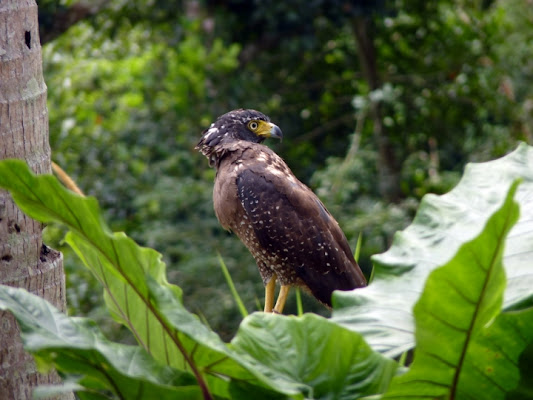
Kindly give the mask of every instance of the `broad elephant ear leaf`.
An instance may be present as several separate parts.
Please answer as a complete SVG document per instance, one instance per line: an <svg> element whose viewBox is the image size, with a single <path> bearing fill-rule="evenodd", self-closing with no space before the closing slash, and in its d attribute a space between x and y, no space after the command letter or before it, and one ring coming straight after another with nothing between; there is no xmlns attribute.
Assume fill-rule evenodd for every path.
<svg viewBox="0 0 533 400"><path fill-rule="evenodd" d="M34 175L22 160L5 160L0 162L0 186L8 189L19 207L29 216L42 222L64 224L69 230L65 239L103 286L107 307L116 320L126 326L133 334L140 345L157 361L186 373L193 374L204 391L211 390L214 395L226 395L230 379L244 379L262 385L235 357L218 335L203 324L197 316L186 310L181 299L181 288L168 282L166 276L166 267L160 254L152 249L141 247L123 233L112 233L102 219L97 200L79 196L65 189L52 175ZM158 300L162 295L165 299L164 303L171 304L173 308L158 306Z"/></svg>
<svg viewBox="0 0 533 400"><path fill-rule="evenodd" d="M414 329L413 306L420 296L427 278L434 269L447 263L463 244L475 238L484 228L492 214L502 206L513 181L521 179L515 198L520 207L520 217L510 232L503 257L507 282L503 303L504 310L517 309L531 304L533 292L533 270L530 263L533 257L533 147L522 144L514 152L500 159L489 162L467 165L463 178L452 191L442 196L426 195L423 199L413 223L403 231L396 234L391 248L385 253L373 257L375 269L375 279L368 287L350 292L335 292L333 320L348 328L361 333L373 348L389 356L396 356L414 347Z"/></svg>
<svg viewBox="0 0 533 400"><path fill-rule="evenodd" d="M420 298L414 308L416 327L416 345L414 361L405 375L395 378L383 399L411 399L415 397L432 398L473 398L481 400L491 400L504 399L507 393L518 385L520 374L518 363L519 356L533 337L533 310L500 313L506 282L502 260L507 234L518 218L518 206L513 200L517 184L513 184L504 205L489 219L484 229L477 237L461 246L456 255L445 265L431 272Z"/></svg>
<svg viewBox="0 0 533 400"><path fill-rule="evenodd" d="M59 372L77 376L78 380L77 384L71 384L65 388L58 387L43 389L46 394L51 395L70 389L78 391L90 391L93 396L103 396L111 390L117 398L197 399L201 397L201 392L193 376L159 363L141 347L109 342L102 334L92 321L82 318L67 317L45 300L22 289L0 285L0 310L9 310L14 314L19 324L25 349L32 352L41 368L49 368L53 365ZM146 396L137 397L144 392Z"/></svg>
<svg viewBox="0 0 533 400"><path fill-rule="evenodd" d="M292 388L303 394L305 398L322 399L353 399L383 393L399 367L397 363L372 350L360 335L314 314L305 314L301 317L283 316L274 314L254 313L243 320L236 336L231 343L233 349L250 363L254 370L270 381L272 387L286 387L286 393ZM254 398L253 391L245 391L240 386L240 391L248 394L239 398ZM235 386L241 382L235 382Z"/></svg>

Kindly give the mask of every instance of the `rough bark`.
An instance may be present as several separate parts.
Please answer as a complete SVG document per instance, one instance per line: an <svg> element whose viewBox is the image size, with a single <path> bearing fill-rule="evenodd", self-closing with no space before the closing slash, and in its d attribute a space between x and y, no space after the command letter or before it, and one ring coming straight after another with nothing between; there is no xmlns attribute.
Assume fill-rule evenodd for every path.
<svg viewBox="0 0 533 400"><path fill-rule="evenodd" d="M43 79L41 50L38 31L37 6L34 0L0 0L0 159L13 158L25 159L35 173L48 173L50 169L50 149L48 139L48 113L46 105L46 86ZM42 245L42 225L24 215L16 206L7 192L0 189L0 284L23 288L46 299L60 309L65 310L65 281L61 254ZM0 312L0 399L31 399L33 387L43 384L55 384L61 382L56 372L42 376L37 372L32 357L23 351L18 327L12 315L5 312ZM59 399L73 399L73 394L55 397Z"/></svg>
<svg viewBox="0 0 533 400"><path fill-rule="evenodd" d="M395 202L401 199L400 176L400 170L389 135L386 128L383 123L382 106L379 101L373 101L370 106L370 113L373 123L374 136L378 147L378 163L377 168L379 176L379 192L384 199L391 202ZM354 18L352 22L353 29L358 48L358 55L362 72L365 79L371 91L375 90L381 87L381 83L377 66L377 55L370 29L371 23L371 19L366 16L360 16Z"/></svg>

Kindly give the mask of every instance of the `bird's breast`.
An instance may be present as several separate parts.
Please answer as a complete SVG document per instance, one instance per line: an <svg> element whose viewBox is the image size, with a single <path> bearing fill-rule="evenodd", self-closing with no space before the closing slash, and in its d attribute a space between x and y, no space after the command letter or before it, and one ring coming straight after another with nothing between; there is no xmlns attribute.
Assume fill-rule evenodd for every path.
<svg viewBox="0 0 533 400"><path fill-rule="evenodd" d="M238 196L238 191L236 182L239 170L243 164L238 162L222 162L217 172L213 193L213 201L215 213L221 225L226 229L230 229L236 233L236 226L234 226L235 221L240 221L244 212Z"/></svg>

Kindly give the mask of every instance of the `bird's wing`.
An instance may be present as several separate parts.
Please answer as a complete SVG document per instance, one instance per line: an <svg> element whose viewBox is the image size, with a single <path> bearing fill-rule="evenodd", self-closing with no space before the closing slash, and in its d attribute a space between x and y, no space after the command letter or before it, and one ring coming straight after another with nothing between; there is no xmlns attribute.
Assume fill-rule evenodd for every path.
<svg viewBox="0 0 533 400"><path fill-rule="evenodd" d="M354 258L344 235L338 224L311 190L295 178L283 161L278 157L277 167L269 163L253 163L242 170L237 178L238 195L242 205L252 223L256 235L262 247L270 254L278 254L294 271L316 297L325 304L331 304L331 295L333 290L348 290L367 285L366 281Z"/></svg>

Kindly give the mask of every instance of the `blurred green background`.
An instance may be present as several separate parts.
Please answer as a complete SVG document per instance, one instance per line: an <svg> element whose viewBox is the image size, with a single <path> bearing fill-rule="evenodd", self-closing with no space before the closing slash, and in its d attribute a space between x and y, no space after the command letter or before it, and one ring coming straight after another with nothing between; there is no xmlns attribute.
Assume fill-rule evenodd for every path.
<svg viewBox="0 0 533 400"><path fill-rule="evenodd" d="M220 228L212 208L213 170L194 148L202 132L217 116L235 108L256 108L269 116L285 132L283 143L267 143L285 159L296 175L316 192L342 226L353 248L362 233L360 263L365 270L371 268L370 256L386 250L395 232L409 224L424 193L445 193L457 183L466 162L491 160L514 149L518 141L533 142L533 4L532 0L437 1L321 1L191 1L135 0L63 1L38 1L53 159L67 171L87 194L97 197L113 230L122 230L142 244L160 251L168 265L169 280L183 288L186 307L202 316L225 339L232 338L241 318L216 258L220 252L249 311L256 310L265 293L253 259L239 239ZM62 242L60 228L49 227L46 234L53 246L64 251L70 313L95 318L112 338L128 341L126 333L111 322L102 305L101 288ZM329 312L307 295L303 295L304 311ZM291 296L285 312L294 313L297 305Z"/></svg>

